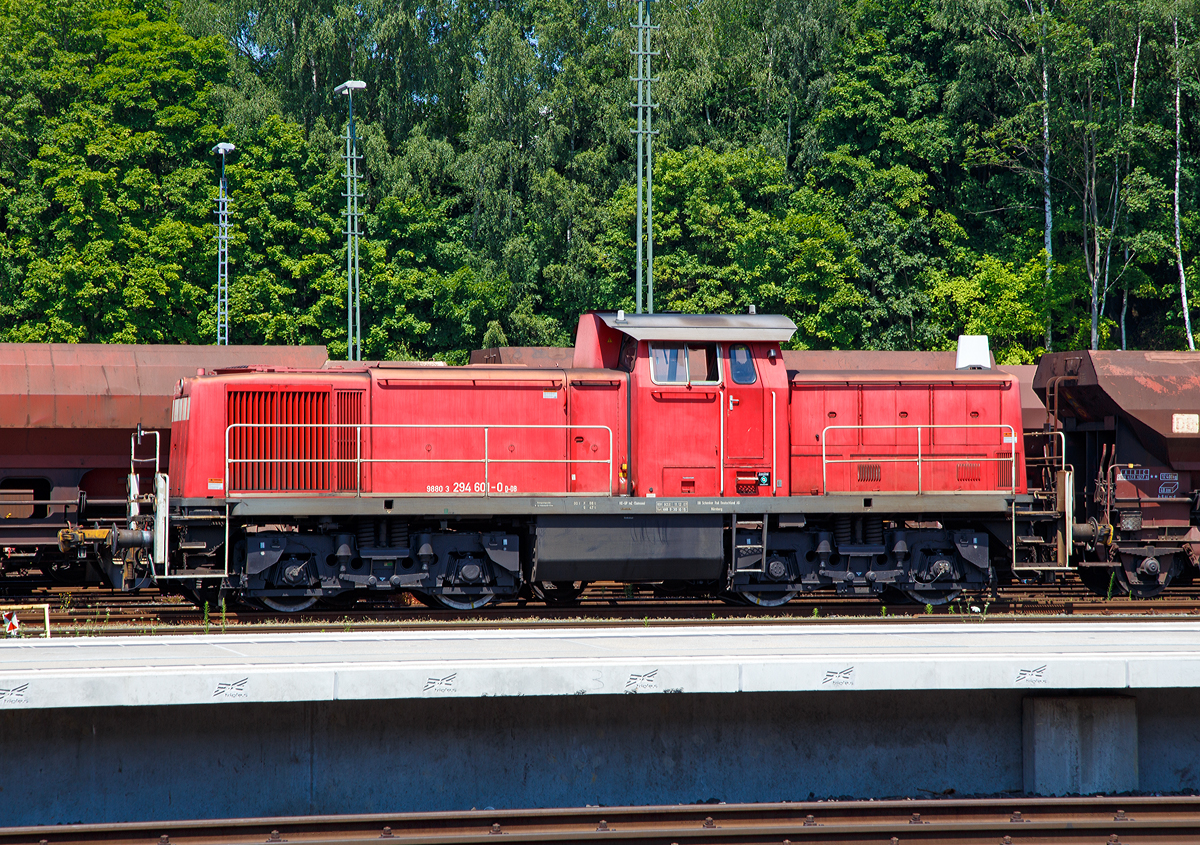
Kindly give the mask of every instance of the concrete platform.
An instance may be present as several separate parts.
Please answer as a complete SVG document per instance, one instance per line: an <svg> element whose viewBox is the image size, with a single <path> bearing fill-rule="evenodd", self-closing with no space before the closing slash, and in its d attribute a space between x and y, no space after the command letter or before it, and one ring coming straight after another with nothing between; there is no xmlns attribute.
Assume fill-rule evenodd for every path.
<svg viewBox="0 0 1200 845"><path fill-rule="evenodd" d="M1141 622L969 621L953 624L841 624L515 631L479 630L27 640L0 642L0 818L19 824L547 806L797 800L815 797L876 797L1143 790L1169 793L1200 786L1200 621Z"/></svg>
<svg viewBox="0 0 1200 845"><path fill-rule="evenodd" d="M745 693L850 691L1079 690L1105 691L1200 687L1200 621L1060 623L965 620L962 624L828 625L542 630L455 630L352 633L72 638L0 642L0 710L84 707L172 706L199 704L676 693Z"/></svg>

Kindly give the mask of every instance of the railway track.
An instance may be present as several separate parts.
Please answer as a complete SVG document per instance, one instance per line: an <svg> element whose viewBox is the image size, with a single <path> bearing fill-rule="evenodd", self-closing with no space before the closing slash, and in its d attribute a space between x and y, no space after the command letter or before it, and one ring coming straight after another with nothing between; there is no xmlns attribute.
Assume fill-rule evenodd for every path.
<svg viewBox="0 0 1200 845"><path fill-rule="evenodd" d="M985 620L1000 621L1036 616L1048 619L1185 616L1200 615L1200 587L1181 588L1167 598L1144 600L1096 597L1077 584L1059 585L1018 585L1000 588L996 597L968 597L951 605L932 607L910 604L886 604L876 600L825 594L800 597L783 607L767 608L732 606L715 600L654 598L608 585L591 586L576 607L548 607L538 602L507 604L476 611L437 610L396 600L361 603L344 608L306 611L289 616L245 608L198 608L175 597L59 588L21 599L3 600L7 606L29 604L30 612L18 614L26 636L43 634L42 614L33 610L35 604L50 604L50 626L54 635L113 635L270 630L304 631L365 630L410 627L505 627L672 625L770 623L815 624L834 619L843 622L879 622L882 617L898 624L915 622L951 624Z"/></svg>
<svg viewBox="0 0 1200 845"><path fill-rule="evenodd" d="M839 843L843 845L913 845L919 843L978 845L1045 845L1052 843L1087 843L1091 845L1171 845L1200 841L1200 796L1102 797L843 801L765 804L722 804L450 812L54 826L0 829L0 845L259 845L282 843L313 845L426 845L482 843L620 842L630 845L696 845L703 843Z"/></svg>

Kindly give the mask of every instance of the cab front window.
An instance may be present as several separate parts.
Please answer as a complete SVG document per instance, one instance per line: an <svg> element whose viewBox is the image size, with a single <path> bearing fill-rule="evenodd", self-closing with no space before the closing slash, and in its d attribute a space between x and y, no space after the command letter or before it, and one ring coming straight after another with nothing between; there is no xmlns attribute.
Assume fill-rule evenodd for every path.
<svg viewBox="0 0 1200 845"><path fill-rule="evenodd" d="M743 343L729 347L729 364L730 376L734 384L745 385L755 384L756 380L756 372L750 348Z"/></svg>

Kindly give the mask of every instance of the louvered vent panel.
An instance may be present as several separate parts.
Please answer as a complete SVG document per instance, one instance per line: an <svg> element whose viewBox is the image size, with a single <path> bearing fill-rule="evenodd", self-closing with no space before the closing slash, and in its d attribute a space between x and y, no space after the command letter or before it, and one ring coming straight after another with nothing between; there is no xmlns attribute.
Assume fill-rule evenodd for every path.
<svg viewBox="0 0 1200 845"><path fill-rule="evenodd" d="M357 479L357 461L361 447L359 430L355 427L362 423L363 391L336 391L337 419L338 428L334 429L337 464L337 489L344 492L354 491L358 488Z"/></svg>
<svg viewBox="0 0 1200 845"><path fill-rule="evenodd" d="M998 482L997 489L1010 489L1013 485L1013 468L1011 460L1013 456L1011 452L998 452L996 456L1002 460L997 463Z"/></svg>
<svg viewBox="0 0 1200 845"><path fill-rule="evenodd" d="M881 482L881 464L870 463L868 464L857 464L857 477L859 482Z"/></svg>
<svg viewBox="0 0 1200 845"><path fill-rule="evenodd" d="M276 390L234 390L228 393L227 420L229 424L253 424L232 429L229 436L229 490L251 492L320 492L330 490L329 456L330 429L318 427L330 423L330 397L328 391Z"/></svg>
<svg viewBox="0 0 1200 845"><path fill-rule="evenodd" d="M956 478L958 482L976 482L982 480L981 464L972 462L961 462L957 464Z"/></svg>

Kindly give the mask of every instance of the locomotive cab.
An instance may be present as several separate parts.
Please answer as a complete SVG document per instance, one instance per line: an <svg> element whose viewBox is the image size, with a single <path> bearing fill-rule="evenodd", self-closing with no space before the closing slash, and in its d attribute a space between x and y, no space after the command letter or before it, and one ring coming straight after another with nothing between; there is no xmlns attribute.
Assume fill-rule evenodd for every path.
<svg viewBox="0 0 1200 845"><path fill-rule="evenodd" d="M576 366L598 363L630 374L632 403L637 409L632 427L630 493L645 497L772 496L786 491L786 462L779 459L786 454L787 375L780 347L797 329L789 318L773 315L630 315L620 311L584 315L579 325L575 356Z"/></svg>

